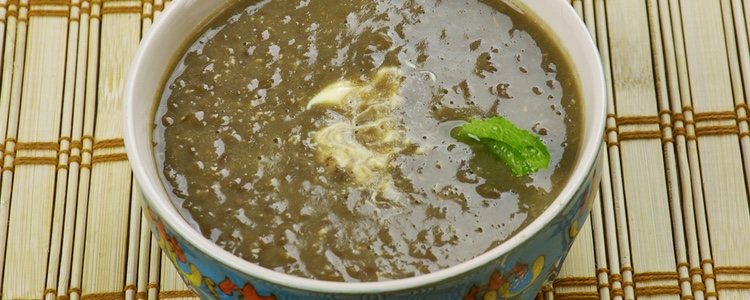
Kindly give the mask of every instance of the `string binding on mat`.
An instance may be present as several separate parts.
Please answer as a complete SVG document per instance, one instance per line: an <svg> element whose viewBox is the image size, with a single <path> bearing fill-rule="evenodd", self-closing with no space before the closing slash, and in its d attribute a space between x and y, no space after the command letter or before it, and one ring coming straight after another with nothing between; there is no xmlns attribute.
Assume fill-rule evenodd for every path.
<svg viewBox="0 0 750 300"><path fill-rule="evenodd" d="M693 141L702 136L713 136L736 135L740 137L750 136L750 132L741 132L739 124L748 120L744 112L747 104L737 104L734 111L726 111L695 113L692 107L686 106L682 108L682 112L676 112L669 110L660 110L657 116L618 116L614 114L608 114L608 125L605 129L605 140L608 147L619 146L621 141L659 139L665 144L674 142L674 137L683 136L689 141ZM658 126L658 129L646 130L642 129L634 130L624 130L625 127L643 127L646 126ZM713 123L730 121L733 123L724 125L717 125Z"/></svg>

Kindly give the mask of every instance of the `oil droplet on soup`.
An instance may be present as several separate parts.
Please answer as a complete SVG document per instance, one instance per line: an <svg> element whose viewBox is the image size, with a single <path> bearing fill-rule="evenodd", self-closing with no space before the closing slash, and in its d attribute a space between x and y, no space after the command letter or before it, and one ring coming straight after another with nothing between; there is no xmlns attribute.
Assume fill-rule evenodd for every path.
<svg viewBox="0 0 750 300"><path fill-rule="evenodd" d="M429 273L467 261L502 243L536 218L551 203L567 181L580 145L580 95L578 83L567 57L539 22L497 0L440 1L436 0L391 1L387 0L310 0L290 5L289 1L247 1L236 4L207 27L185 50L167 81L155 115L154 144L162 178L180 212L202 234L231 253L272 270L315 279L352 282L397 279ZM487 150L452 139L450 131L470 120L500 115L539 136L552 153L550 167L529 176L516 177ZM335 88L368 86L384 68L399 72L398 105L387 106L388 125L373 134L360 132L350 110L319 99L311 106L310 101L333 84ZM339 122L367 150L387 155L373 182L355 176L354 167L337 161L343 158L338 145L315 136ZM386 145L389 151L375 149L389 132L396 134L398 143ZM327 142L333 149L321 158L320 149ZM386 181L388 190L377 188Z"/></svg>

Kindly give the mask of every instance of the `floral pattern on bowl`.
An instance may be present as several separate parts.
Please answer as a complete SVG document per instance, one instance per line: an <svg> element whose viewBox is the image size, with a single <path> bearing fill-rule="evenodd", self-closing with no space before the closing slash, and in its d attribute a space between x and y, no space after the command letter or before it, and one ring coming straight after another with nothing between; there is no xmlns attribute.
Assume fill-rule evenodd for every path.
<svg viewBox="0 0 750 300"><path fill-rule="evenodd" d="M251 300L273 300L277 299L274 295L264 296L260 295L252 284L247 282L240 286L234 283L228 276L220 280L203 275L200 268L189 261L179 241L173 236L168 233L164 224L152 211L147 209L146 214L150 222L156 229L156 237L159 245L166 255L176 268L177 272L189 287L200 295L205 296L207 295L215 299L239 299L242 295L242 299Z"/></svg>

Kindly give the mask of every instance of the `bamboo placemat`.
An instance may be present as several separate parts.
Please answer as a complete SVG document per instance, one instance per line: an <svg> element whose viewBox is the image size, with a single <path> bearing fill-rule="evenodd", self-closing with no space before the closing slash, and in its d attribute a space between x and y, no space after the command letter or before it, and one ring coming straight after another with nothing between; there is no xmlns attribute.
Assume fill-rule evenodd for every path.
<svg viewBox="0 0 750 300"><path fill-rule="evenodd" d="M747 122L750 87L750 0L573 0L572 4L586 23L600 48L607 77L609 109L604 175L598 200L556 282L542 290L541 299L750 299L750 209L748 199L750 160L750 129ZM0 156L3 160L0 181L0 291L1 299L180 299L192 296L151 237L138 205L140 194L134 184L123 148L121 125L121 90L126 72L139 40L169 1L157 0L0 0Z"/></svg>

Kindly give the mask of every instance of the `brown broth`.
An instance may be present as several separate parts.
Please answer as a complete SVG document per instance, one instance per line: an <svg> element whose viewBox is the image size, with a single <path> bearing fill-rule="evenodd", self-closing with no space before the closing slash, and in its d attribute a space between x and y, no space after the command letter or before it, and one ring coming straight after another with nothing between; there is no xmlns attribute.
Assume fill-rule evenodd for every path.
<svg viewBox="0 0 750 300"><path fill-rule="evenodd" d="M502 243L540 214L551 203L567 181L580 145L580 94L577 80L568 58L541 24L498 0L443 1L439 0L304 0L297 3L286 1L246 1L235 5L209 25L179 59L165 87L155 117L154 139L157 161L172 200L186 219L209 239L235 255L275 271L311 278L348 282L396 279L429 273L469 260ZM400 92L405 102L393 112L412 148L394 154L388 170L400 197L395 201L355 183L347 173L332 171L319 161L311 135L343 115L335 109L306 109L307 102L328 85L344 79L365 84L383 67L399 67L405 76ZM520 127L536 132L551 150L550 168L525 177L511 176L509 169L478 145L468 145L452 138L449 131L471 119L501 114Z"/></svg>

